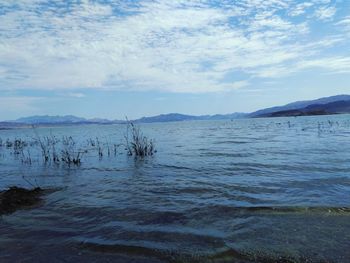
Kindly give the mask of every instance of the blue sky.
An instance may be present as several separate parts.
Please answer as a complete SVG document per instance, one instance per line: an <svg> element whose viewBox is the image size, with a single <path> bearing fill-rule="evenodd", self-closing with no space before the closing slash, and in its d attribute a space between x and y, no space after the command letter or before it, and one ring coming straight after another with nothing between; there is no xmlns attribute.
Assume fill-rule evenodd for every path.
<svg viewBox="0 0 350 263"><path fill-rule="evenodd" d="M122 119L127 115L131 118L174 112L193 114L210 114L254 111L261 108L295 101L333 95L350 93L350 0L313 0L303 1L281 0L169 0L149 1L113 0L85 1L0 0L0 119L5 120L31 115L59 115L72 114L84 117L100 117L114 119Z"/></svg>

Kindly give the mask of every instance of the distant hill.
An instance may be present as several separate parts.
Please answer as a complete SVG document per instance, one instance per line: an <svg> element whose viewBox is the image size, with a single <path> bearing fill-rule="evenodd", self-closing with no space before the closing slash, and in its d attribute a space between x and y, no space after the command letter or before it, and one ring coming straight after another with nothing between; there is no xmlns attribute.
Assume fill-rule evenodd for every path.
<svg viewBox="0 0 350 263"><path fill-rule="evenodd" d="M139 119L133 120L136 122L144 123L161 122L183 121L188 120L196 120L197 118L196 116L180 114L176 113L171 113L169 114L163 114L155 116L149 117L143 117Z"/></svg>
<svg viewBox="0 0 350 263"><path fill-rule="evenodd" d="M45 115L43 116L33 116L20 118L12 121L0 122L0 128L19 127L23 126L24 127L32 125L67 125L90 124L111 124L124 123L127 121L117 120L112 120L97 118L89 119L78 117L72 115L60 116L51 116ZM209 120L232 119L241 118L247 115L243 113L237 113L222 115L219 114L215 115L207 115L199 116L187 115L175 113L168 114L164 114L150 117L145 117L131 121L141 123L166 122L182 121L195 120Z"/></svg>
<svg viewBox="0 0 350 263"><path fill-rule="evenodd" d="M87 120L84 118L82 118L71 115L61 116L50 116L47 115L43 116L32 116L28 117L20 118L12 122L27 124L45 124L50 123L54 124L61 123L77 123L84 122Z"/></svg>
<svg viewBox="0 0 350 263"><path fill-rule="evenodd" d="M267 117L296 116L321 115L334 114L350 113L350 95L339 95L312 100L295 102L282 106L273 107L264 109L251 113L237 113L227 114L205 115L198 116L175 113L164 114L148 117L144 117L131 121L140 123L168 122L198 120L226 120L244 118ZM89 119L78 117L72 115L60 116L51 116L46 115L42 116L33 116L21 118L13 121L0 122L0 129L6 129L22 127L27 127L31 125L68 125L91 124L110 124L125 123L125 120L112 120L97 118Z"/></svg>
<svg viewBox="0 0 350 263"><path fill-rule="evenodd" d="M163 114L155 116L149 117L144 117L133 121L142 123L163 122L170 122L179 121L198 120L219 120L232 119L243 118L248 114L242 113L225 114L207 115L195 116L191 115L187 115L175 113L172 113L168 114Z"/></svg>
<svg viewBox="0 0 350 263"><path fill-rule="evenodd" d="M198 117L202 120L219 120L234 119L238 119L245 118L249 115L247 113L243 113L237 112L235 113L229 114L225 114L207 115L203 115Z"/></svg>
<svg viewBox="0 0 350 263"><path fill-rule="evenodd" d="M289 111L302 109L311 105L324 104L326 104L339 101L349 101L350 99L350 95L338 95L336 96L326 97L314 100L301 101L295 102L282 106L273 107L260 110L257 111L249 114L248 117L266 117L275 115L271 113L283 112L284 111L289 112Z"/></svg>
<svg viewBox="0 0 350 263"><path fill-rule="evenodd" d="M291 110L279 111L265 114L258 116L261 117L273 117L294 116L301 116L322 115L328 115L335 114L350 113L350 100L346 100L348 101L337 101L329 103L323 104L313 104L303 108Z"/></svg>

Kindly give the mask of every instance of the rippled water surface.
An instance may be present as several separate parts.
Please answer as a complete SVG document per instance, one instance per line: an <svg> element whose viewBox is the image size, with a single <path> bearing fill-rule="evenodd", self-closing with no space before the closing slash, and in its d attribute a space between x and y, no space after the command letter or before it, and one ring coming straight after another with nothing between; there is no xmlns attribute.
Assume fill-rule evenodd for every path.
<svg viewBox="0 0 350 263"><path fill-rule="evenodd" d="M55 188L55 192L45 196L43 204L33 209L20 210L0 218L0 262L7 262L221 262L269 262L273 261L350 262L350 115L335 116L259 119L247 119L228 121L207 121L145 124L141 125L144 134L156 140L157 154L139 161L127 155L123 145L125 130L125 125L37 128L35 132L41 136L53 134L59 138L64 135L74 137L77 146L90 150L83 157L80 167L58 164L44 164L38 151L29 148L32 164L25 163L9 149L4 146L0 147L0 191L12 185L28 187L32 184L47 188ZM1 140L20 138L30 141L36 136L33 129L0 130ZM104 151L103 157L99 158L97 150L89 148L87 140L98 136ZM108 148L117 143L116 156L113 149L108 157Z"/></svg>

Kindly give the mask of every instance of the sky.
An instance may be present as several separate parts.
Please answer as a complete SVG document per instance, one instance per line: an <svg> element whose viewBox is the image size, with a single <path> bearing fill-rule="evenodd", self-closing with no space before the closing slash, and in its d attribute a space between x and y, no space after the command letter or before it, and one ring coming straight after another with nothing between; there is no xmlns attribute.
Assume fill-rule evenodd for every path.
<svg viewBox="0 0 350 263"><path fill-rule="evenodd" d="M27 0L0 0L0 120L9 120L32 115L74 115L90 118L97 117L113 119L135 118L174 112L196 115L255 111L262 108L291 102L340 94L350 94L350 0L310 0L306 1L284 0L108 0L89 1L85 0L59 1Z"/></svg>

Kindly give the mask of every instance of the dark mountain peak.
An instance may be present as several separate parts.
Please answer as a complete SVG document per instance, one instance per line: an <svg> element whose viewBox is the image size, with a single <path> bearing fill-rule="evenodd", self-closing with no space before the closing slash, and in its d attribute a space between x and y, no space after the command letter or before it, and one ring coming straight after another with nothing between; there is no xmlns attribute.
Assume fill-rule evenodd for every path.
<svg viewBox="0 0 350 263"><path fill-rule="evenodd" d="M278 117L295 116L299 116L322 115L326 115L337 114L350 113L350 99L348 100L344 100L334 101L327 103L323 103L325 104L320 103L312 104L302 108L287 110L277 111L268 113L261 115L256 116L258 117Z"/></svg>
<svg viewBox="0 0 350 263"><path fill-rule="evenodd" d="M309 106L311 105L320 104L326 104L339 101L346 101L350 100L350 95L346 95L345 94L341 95L334 95L336 96L325 97L313 100L309 100L293 102L282 106L273 107L260 110L257 111L249 114L249 117L261 117L268 116L273 113L279 112L286 111L298 110Z"/></svg>

